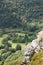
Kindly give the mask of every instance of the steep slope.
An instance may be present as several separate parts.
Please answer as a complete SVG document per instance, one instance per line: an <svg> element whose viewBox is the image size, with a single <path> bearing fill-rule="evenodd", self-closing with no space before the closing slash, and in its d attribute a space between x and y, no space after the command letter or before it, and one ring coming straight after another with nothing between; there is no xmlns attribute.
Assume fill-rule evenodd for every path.
<svg viewBox="0 0 43 65"><path fill-rule="evenodd" d="M27 63L27 65L30 65L31 64L31 65L42 65L43 64L43 51L40 52L39 53L36 53L34 54L30 63ZM8 64L8 65L21 65L22 60L23 61L24 58L22 54L14 60L15 57L14 55L13 56L11 55L11 57L4 63L4 65L7 65ZM13 58L11 59L11 58ZM17 54L18 55L18 54ZM12 60L13 59L13 60Z"/></svg>

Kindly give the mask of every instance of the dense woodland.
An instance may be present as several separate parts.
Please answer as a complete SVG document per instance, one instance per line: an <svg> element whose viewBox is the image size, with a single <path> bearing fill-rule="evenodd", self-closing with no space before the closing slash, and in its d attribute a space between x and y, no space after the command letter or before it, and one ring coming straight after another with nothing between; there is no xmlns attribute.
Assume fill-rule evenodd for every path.
<svg viewBox="0 0 43 65"><path fill-rule="evenodd" d="M1 29L6 28L8 28L13 29L11 28L15 29L19 29L31 31L31 32L39 30L43 28L43 0L0 0L0 27Z"/></svg>
<svg viewBox="0 0 43 65"><path fill-rule="evenodd" d="M34 39L36 34L37 34L37 32L43 29L43 0L0 0L0 28L1 30L0 31L2 31L2 33L11 32L15 32L15 31L19 32L17 31L22 32L28 34L30 36L34 35L33 36L33 40ZM33 32L34 32L34 33L33 34Z"/></svg>

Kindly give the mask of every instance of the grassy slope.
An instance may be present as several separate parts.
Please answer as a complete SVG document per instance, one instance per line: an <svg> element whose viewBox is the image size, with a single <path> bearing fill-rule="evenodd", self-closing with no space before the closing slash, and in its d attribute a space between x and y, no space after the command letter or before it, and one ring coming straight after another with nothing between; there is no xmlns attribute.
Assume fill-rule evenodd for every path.
<svg viewBox="0 0 43 65"><path fill-rule="evenodd" d="M23 57L22 53L24 52L20 51L22 52L18 51L15 53L13 53L9 56L8 57L6 60L7 62L7 65L10 65L17 62L19 59L19 57L21 61ZM6 33L5 36L4 34L1 38L0 36L0 45L2 45L2 40L8 36ZM11 43L13 48L15 48L17 44L17 43L12 43L11 39L9 42ZM19 43L22 47L22 50L24 48L25 44L21 43ZM24 33L23 35L19 33L17 34L20 35L24 36ZM2 48L0 51L0 54L3 50ZM3 63L1 62L0 62L0 65ZM7 61L7 60L8 60L9 61ZM12 61L12 62L11 63L11 61ZM5 62L5 64L6 64L6 63Z"/></svg>
<svg viewBox="0 0 43 65"><path fill-rule="evenodd" d="M12 40L7 41L10 43L11 43L13 48L15 48L17 44L20 44L22 46L22 50L25 46L25 44L23 43L13 43ZM20 36L25 36L25 34L23 33L16 33Z"/></svg>
<svg viewBox="0 0 43 65"><path fill-rule="evenodd" d="M20 44L22 47L23 49L25 45L24 43L14 43L10 40L7 42L11 43L13 48L15 48L17 44ZM0 45L2 45L2 40L8 36L9 35L5 34L1 37L0 38ZM24 32L23 34L21 34L23 33L18 33L18 35L25 36Z"/></svg>
<svg viewBox="0 0 43 65"><path fill-rule="evenodd" d="M15 55L14 53L12 57L14 59L12 61L10 56L10 59L9 57L10 61L9 60L7 61L3 64L6 65L20 65L24 58L25 57L21 54L18 58L17 56L18 55L18 51L16 56ZM31 61L30 64L33 65L43 65L43 51L40 52L33 55L35 56L33 56ZM17 57L16 59L14 60L15 57ZM29 63L26 64L29 65Z"/></svg>
<svg viewBox="0 0 43 65"><path fill-rule="evenodd" d="M23 51L18 51L16 53L12 53L9 57L8 55L8 58L5 60L4 65L20 65L24 58L23 53ZM30 61L31 65L43 65L43 51L39 52L38 54L34 54L34 56L32 58L31 63ZM0 37L0 44L2 44L2 40L8 36L6 35L2 35L4 36ZM12 45L13 48L15 48L17 44L15 42L15 44L10 41L9 41ZM22 44L21 44L22 48L26 45ZM0 54L1 52L3 50L0 50ZM0 65L1 65L2 62L0 62ZM29 65L28 63L27 65ZM37 63L36 64L36 62L37 62Z"/></svg>
<svg viewBox="0 0 43 65"><path fill-rule="evenodd" d="M5 65L20 65L24 57L23 54L22 50L20 53L20 51L16 51L18 52L12 54L12 55L7 58L4 64Z"/></svg>
<svg viewBox="0 0 43 65"><path fill-rule="evenodd" d="M20 44L22 46L22 50L25 46L25 44L23 43L13 43L10 39L9 43L11 43L13 48L15 48L17 44Z"/></svg>

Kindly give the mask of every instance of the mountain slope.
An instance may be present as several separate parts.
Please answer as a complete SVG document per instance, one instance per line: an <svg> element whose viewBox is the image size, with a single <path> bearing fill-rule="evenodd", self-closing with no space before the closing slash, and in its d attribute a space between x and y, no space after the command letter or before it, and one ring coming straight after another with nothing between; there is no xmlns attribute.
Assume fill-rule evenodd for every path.
<svg viewBox="0 0 43 65"><path fill-rule="evenodd" d="M28 31L32 24L33 25L32 23L34 23L34 26L38 27L39 30L39 27L43 28L43 0L4 0L4 1L2 0L0 1L0 28L14 28L15 29L16 28L28 29ZM31 24L30 23L31 23ZM41 25L40 24L41 24Z"/></svg>
<svg viewBox="0 0 43 65"><path fill-rule="evenodd" d="M43 63L43 51L42 51L38 53L36 53L34 54L30 63L27 63L27 65L31 65L29 64L34 65L42 65ZM24 58L22 55L20 56L18 57L20 58L15 59L17 60L14 60L15 56L12 56L13 61L12 59L11 61L11 57L9 62L9 60L4 63L4 65L8 65L6 64L11 65L21 65L22 62Z"/></svg>

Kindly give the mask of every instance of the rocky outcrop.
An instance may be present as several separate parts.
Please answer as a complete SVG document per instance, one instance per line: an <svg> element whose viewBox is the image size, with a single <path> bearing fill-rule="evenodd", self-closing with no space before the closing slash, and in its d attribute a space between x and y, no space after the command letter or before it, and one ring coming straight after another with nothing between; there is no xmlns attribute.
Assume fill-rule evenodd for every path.
<svg viewBox="0 0 43 65"><path fill-rule="evenodd" d="M24 50L25 50L24 57L25 55L25 58L22 64L23 65L31 61L31 57L32 58L34 53L39 53L42 49L43 51L43 42L39 43L38 39L36 39L32 41L32 43L27 45Z"/></svg>

